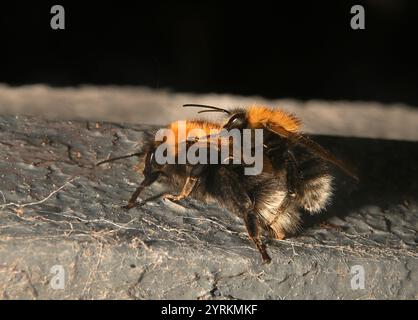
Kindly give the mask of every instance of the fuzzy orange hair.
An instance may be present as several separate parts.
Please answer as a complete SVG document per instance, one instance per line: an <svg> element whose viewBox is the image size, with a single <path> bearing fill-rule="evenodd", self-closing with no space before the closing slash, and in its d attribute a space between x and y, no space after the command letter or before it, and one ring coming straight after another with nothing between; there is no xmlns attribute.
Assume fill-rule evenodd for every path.
<svg viewBox="0 0 418 320"><path fill-rule="evenodd" d="M287 131L292 132L296 132L300 129L301 121L297 117L292 114L279 109L274 109L269 107L263 106L253 105L248 108L247 115L248 123L251 128L261 128L265 125L269 124L282 127Z"/></svg>
<svg viewBox="0 0 418 320"><path fill-rule="evenodd" d="M219 133L222 128L220 124L215 123L201 120L187 120L185 121L176 121L171 123L166 127L173 132L175 139L175 145L170 148L173 154L177 155L178 151L178 144L190 138L202 138L211 135ZM184 137L184 132L180 132L184 129L179 128L179 123L185 123L185 135ZM209 138L207 141L211 139Z"/></svg>
<svg viewBox="0 0 418 320"><path fill-rule="evenodd" d="M192 130L199 129L201 130L201 134L198 134L197 137L207 136L208 135L215 132L215 133L219 132L222 128L219 124L211 122L200 120L187 120L185 121L186 127L186 137L189 138L192 132ZM179 133L179 121L176 121L169 124L167 127L173 131L177 140ZM195 134L192 135L195 136Z"/></svg>

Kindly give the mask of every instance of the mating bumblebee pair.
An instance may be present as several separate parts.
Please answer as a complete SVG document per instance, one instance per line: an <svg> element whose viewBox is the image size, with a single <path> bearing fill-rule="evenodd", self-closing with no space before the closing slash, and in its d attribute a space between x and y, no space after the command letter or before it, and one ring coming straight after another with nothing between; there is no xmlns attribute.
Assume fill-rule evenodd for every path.
<svg viewBox="0 0 418 320"><path fill-rule="evenodd" d="M299 132L301 123L295 116L284 111L263 106L252 106L246 109L227 110L212 106L193 104L187 104L183 106L205 108L198 113L211 112L222 112L228 116L224 124L200 120L186 120L186 139L190 133L199 129L202 134L194 138L193 142L176 139L170 152L177 158L180 146L184 145L187 150L195 144L219 138L212 132L219 132L223 129L230 130L259 129L263 130L263 169L259 175L248 175L244 173L245 166L231 162L215 164L168 163L160 164L156 160L156 151L162 142L153 140L147 142L143 170L144 179L132 196L125 209L135 208L137 198L144 189L159 179L181 192L174 194L167 194L163 197L176 202L189 196L205 202L215 201L243 219L250 238L261 254L263 261L267 263L272 261L261 238L261 231L265 229L272 238L281 239L298 231L301 224L301 208L313 214L322 211L331 200L333 187L333 177L330 165L335 165L353 178L357 179L341 162L319 145ZM176 121L166 127L176 134L179 129ZM100 162L100 164L125 157L119 157Z"/></svg>

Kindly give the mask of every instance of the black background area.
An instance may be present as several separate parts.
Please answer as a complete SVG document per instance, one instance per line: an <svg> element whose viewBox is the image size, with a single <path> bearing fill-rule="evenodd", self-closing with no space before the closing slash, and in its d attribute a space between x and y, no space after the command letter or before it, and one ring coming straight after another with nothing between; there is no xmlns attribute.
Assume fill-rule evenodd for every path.
<svg viewBox="0 0 418 320"><path fill-rule="evenodd" d="M257 2L227 1L222 2L172 1L162 2L94 1L32 1L0 3L0 82L16 85L42 82L56 86L87 84L143 85L159 88L169 88L177 91L233 93L247 95L256 94L271 98L329 99L374 100L385 102L403 102L418 106L417 24L418 20L418 2L411 0L370 0L366 1L319 1ZM66 15L66 30L52 30L50 26L51 8L55 4L64 5ZM356 4L364 5L366 15L366 30L352 30L350 7Z"/></svg>

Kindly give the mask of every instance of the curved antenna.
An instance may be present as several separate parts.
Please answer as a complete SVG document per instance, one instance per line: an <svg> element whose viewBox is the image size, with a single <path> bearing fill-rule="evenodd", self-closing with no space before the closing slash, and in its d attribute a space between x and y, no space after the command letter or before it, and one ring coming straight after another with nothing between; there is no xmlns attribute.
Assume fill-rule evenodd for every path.
<svg viewBox="0 0 418 320"><path fill-rule="evenodd" d="M199 113L197 114L212 112L227 112L225 113L230 114L229 110L228 112L225 110L202 110L197 112Z"/></svg>
<svg viewBox="0 0 418 320"><path fill-rule="evenodd" d="M135 153L127 155L117 157L101 161L97 163L96 162L96 166L99 166L105 163L111 162L122 159L129 158L135 156L139 156L143 155L143 152L137 152L139 153Z"/></svg>
<svg viewBox="0 0 418 320"><path fill-rule="evenodd" d="M224 112L228 114L231 114L230 110L229 112L228 110L213 106L200 104L184 104L183 107L192 107L205 108L210 109L214 112ZM203 111L198 112L200 113L205 112ZM205 111L207 112L209 112L209 110Z"/></svg>

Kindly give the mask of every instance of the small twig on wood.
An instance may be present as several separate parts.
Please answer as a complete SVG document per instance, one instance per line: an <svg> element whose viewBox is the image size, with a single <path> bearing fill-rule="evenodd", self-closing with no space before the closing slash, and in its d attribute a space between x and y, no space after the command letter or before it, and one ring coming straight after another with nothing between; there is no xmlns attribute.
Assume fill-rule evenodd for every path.
<svg viewBox="0 0 418 320"><path fill-rule="evenodd" d="M3 203L6 204L6 202L7 202L3 192L0 190L0 194L2 195Z"/></svg>
<svg viewBox="0 0 418 320"><path fill-rule="evenodd" d="M69 180L63 185L49 194L48 196L39 201L21 204L12 202L6 203L0 206L0 210L1 209L8 207L24 208L24 207L36 205L41 204L45 202L51 198L54 195L60 191L64 188L69 184L75 180L79 178L80 177L74 177Z"/></svg>
<svg viewBox="0 0 418 320"><path fill-rule="evenodd" d="M124 225L113 222L113 221L102 218L96 219L84 219L77 216L70 215L53 212L39 211L49 214L51 214L62 217L74 219L84 223L95 224L102 223L111 225L117 228L117 229L130 230L138 231L138 228L132 227L128 227L131 223L138 219L136 218L135 218L124 224ZM150 250L149 246L143 241L140 239L138 239L140 243L144 246L145 249Z"/></svg>

